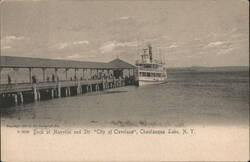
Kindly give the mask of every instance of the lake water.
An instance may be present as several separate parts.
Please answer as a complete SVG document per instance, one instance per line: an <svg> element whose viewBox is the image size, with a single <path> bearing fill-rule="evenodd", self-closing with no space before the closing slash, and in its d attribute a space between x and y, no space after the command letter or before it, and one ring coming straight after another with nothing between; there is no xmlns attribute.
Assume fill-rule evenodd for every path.
<svg viewBox="0 0 250 162"><path fill-rule="evenodd" d="M61 126L117 126L121 127L126 126L178 126L201 125L203 126L212 125L249 125L249 78L248 71L241 71L239 72L181 72L169 73L168 77L169 79L168 83L164 84L141 87L137 87L131 86L108 90L103 92L96 92L73 97L69 97L45 101L4 109L2 112L2 124L57 124Z"/></svg>

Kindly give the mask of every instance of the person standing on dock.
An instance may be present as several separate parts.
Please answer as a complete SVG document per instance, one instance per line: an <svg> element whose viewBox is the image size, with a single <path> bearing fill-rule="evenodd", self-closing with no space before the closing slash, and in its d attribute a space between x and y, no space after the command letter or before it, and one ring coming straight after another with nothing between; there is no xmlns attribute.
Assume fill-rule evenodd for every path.
<svg viewBox="0 0 250 162"><path fill-rule="evenodd" d="M11 78L9 74L8 75L8 84L11 84Z"/></svg>
<svg viewBox="0 0 250 162"><path fill-rule="evenodd" d="M55 77L53 73L52 76L52 82L55 82Z"/></svg>
<svg viewBox="0 0 250 162"><path fill-rule="evenodd" d="M36 83L37 81L36 82L36 78L33 74L32 79L32 83Z"/></svg>

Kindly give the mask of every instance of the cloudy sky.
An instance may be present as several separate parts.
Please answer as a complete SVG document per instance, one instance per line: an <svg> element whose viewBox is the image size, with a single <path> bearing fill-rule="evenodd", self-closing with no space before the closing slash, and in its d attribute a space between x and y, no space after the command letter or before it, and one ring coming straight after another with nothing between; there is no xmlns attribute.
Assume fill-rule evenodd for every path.
<svg viewBox="0 0 250 162"><path fill-rule="evenodd" d="M161 53L165 57L169 67L204 66L240 66L248 65L249 56L248 49L248 38L249 34L248 17L248 4L247 0L156 0L138 0L134 1L128 0L109 1L99 0L92 1L84 0L20 0L12 1L6 0L1 2L1 54L8 56L17 56L90 61L109 61L117 57L133 63L144 46L150 43L153 47L154 55Z"/></svg>

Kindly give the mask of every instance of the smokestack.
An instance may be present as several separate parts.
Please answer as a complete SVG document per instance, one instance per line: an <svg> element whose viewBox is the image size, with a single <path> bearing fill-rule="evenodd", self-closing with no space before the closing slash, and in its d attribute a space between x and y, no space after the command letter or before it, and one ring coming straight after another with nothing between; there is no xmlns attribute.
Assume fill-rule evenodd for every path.
<svg viewBox="0 0 250 162"><path fill-rule="evenodd" d="M150 61L151 63L153 58L152 57L152 49L151 45L148 45L149 54L150 58Z"/></svg>

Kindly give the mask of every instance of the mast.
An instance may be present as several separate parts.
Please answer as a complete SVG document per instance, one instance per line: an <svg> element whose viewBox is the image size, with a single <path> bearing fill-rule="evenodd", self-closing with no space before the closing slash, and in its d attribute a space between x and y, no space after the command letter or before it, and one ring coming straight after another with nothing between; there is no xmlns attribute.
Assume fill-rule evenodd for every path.
<svg viewBox="0 0 250 162"><path fill-rule="evenodd" d="M140 55L139 57L138 44L138 39L136 39L136 49L137 59L139 62Z"/></svg>
<svg viewBox="0 0 250 162"><path fill-rule="evenodd" d="M160 46L158 50L159 50L159 60L161 64L162 62L162 56Z"/></svg>
<svg viewBox="0 0 250 162"><path fill-rule="evenodd" d="M153 58L152 55L152 47L149 43L148 48L149 52L150 62L152 63Z"/></svg>

